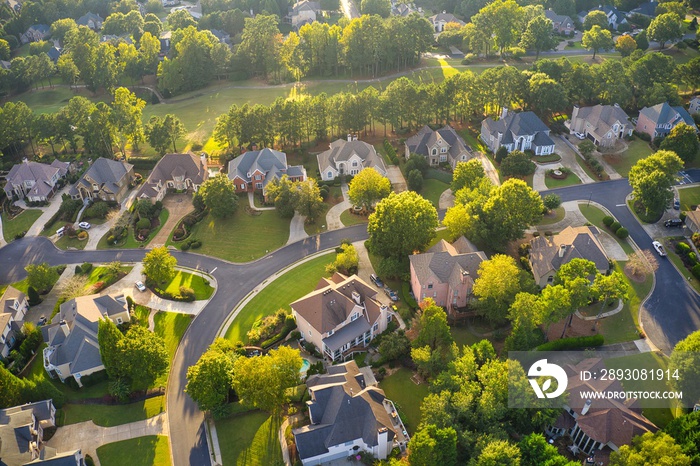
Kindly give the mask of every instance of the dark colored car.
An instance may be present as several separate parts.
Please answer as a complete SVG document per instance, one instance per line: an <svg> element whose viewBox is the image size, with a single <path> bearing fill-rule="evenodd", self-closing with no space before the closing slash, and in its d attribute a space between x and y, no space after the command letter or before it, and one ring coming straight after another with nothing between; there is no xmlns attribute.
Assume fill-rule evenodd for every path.
<svg viewBox="0 0 700 466"><path fill-rule="evenodd" d="M680 210L680 200L676 198L674 201L673 208L676 210Z"/></svg>
<svg viewBox="0 0 700 466"><path fill-rule="evenodd" d="M377 287L382 288L383 288L384 284L383 283L376 274L371 274L370 277L370 279Z"/></svg>
<svg viewBox="0 0 700 466"><path fill-rule="evenodd" d="M393 301L395 302L398 301L398 297L397 293L393 290L387 287L385 287L384 291L387 296Z"/></svg>
<svg viewBox="0 0 700 466"><path fill-rule="evenodd" d="M684 222L680 219L669 219L664 222L664 226L668 228L675 227L682 227L682 226Z"/></svg>

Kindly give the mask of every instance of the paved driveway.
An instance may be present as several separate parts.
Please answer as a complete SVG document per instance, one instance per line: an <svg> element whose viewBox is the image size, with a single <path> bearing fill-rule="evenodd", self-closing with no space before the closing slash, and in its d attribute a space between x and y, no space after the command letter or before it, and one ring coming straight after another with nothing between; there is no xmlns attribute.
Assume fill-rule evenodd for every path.
<svg viewBox="0 0 700 466"><path fill-rule="evenodd" d="M594 183L595 181L589 176L587 174L579 164L576 159L578 155L572 148L567 141L564 140L564 136L554 137L553 139L555 143L555 152L561 156L560 164L565 167L571 170L575 174L577 175L583 184Z"/></svg>
<svg viewBox="0 0 700 466"><path fill-rule="evenodd" d="M55 194L51 200L49 206L38 208L44 212L41 215L28 230L26 236L38 236L43 230L45 225L48 221L59 209L62 203L62 194L68 192L70 185L63 188Z"/></svg>
<svg viewBox="0 0 700 466"><path fill-rule="evenodd" d="M392 185L393 190L398 193L402 192L407 190L407 185L403 175L399 167L394 165L387 165L387 176L390 180Z"/></svg>
<svg viewBox="0 0 700 466"><path fill-rule="evenodd" d="M167 194L163 200L163 207L167 209L169 214L168 218L164 225L150 242L148 247L152 248L165 245L172 231L186 214L193 210L192 199L192 194L182 193L180 194Z"/></svg>

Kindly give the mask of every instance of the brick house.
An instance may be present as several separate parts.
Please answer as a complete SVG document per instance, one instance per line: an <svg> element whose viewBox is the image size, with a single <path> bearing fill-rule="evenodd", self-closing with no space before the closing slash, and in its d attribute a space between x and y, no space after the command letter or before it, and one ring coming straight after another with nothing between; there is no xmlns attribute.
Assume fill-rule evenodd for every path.
<svg viewBox="0 0 700 466"><path fill-rule="evenodd" d="M546 9L545 14L546 18L552 21L553 31L562 34L570 35L574 33L575 27L573 21L569 16L564 15L560 15L555 12L551 9Z"/></svg>
<svg viewBox="0 0 700 466"><path fill-rule="evenodd" d="M640 110L636 127L636 131L642 133L646 133L653 139L657 137L666 137L674 127L681 123L685 123L694 128L697 133L698 129L691 115L682 106L670 106L667 101L651 107L645 107Z"/></svg>
<svg viewBox="0 0 700 466"><path fill-rule="evenodd" d="M228 176L233 182L238 193L259 191L266 196L266 187L272 180L281 178L285 175L292 181L305 181L307 177L306 169L302 165L288 166L285 153L268 148L260 150L248 151L230 161L228 167Z"/></svg>

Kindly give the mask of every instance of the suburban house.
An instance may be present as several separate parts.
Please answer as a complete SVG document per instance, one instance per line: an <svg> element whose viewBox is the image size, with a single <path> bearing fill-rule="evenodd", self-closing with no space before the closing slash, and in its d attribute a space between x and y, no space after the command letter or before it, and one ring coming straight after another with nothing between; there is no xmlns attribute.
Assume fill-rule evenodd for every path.
<svg viewBox="0 0 700 466"><path fill-rule="evenodd" d="M651 107L644 107L640 111L636 127L636 131L648 134L652 139L658 137L666 137L674 127L681 123L685 123L692 127L697 131L698 129L691 115L681 106L672 106L665 102Z"/></svg>
<svg viewBox="0 0 700 466"><path fill-rule="evenodd" d="M95 14L91 12L89 12L77 19L75 23L79 26L85 26L94 31L102 29L103 20L99 14Z"/></svg>
<svg viewBox="0 0 700 466"><path fill-rule="evenodd" d="M348 277L336 272L330 279L322 278L315 290L290 305L303 339L315 345L325 357L333 361L343 361L345 357L365 350L373 338L384 331L393 315L386 306L379 303L376 299L377 291L355 275Z"/></svg>
<svg viewBox="0 0 700 466"><path fill-rule="evenodd" d="M636 14L642 15L650 18L654 18L657 16L656 12L659 2L655 1L648 1L650 2L645 2L641 4L637 7L633 9L629 12L629 16Z"/></svg>
<svg viewBox="0 0 700 466"><path fill-rule="evenodd" d="M25 315L29 307L26 294L9 285L0 298L0 357L7 358L16 341L16 336L21 333Z"/></svg>
<svg viewBox="0 0 700 466"><path fill-rule="evenodd" d="M56 63L57 61L60 57L63 51L63 48L62 48L57 40L53 40L53 44L46 53L52 61L52 62Z"/></svg>
<svg viewBox="0 0 700 466"><path fill-rule="evenodd" d="M624 12L620 11L613 6L607 5L600 5L588 11L583 11L578 14L580 22L583 24L586 16L590 13L594 11L601 11L605 13L607 17L608 21L609 27L616 30L620 24L627 23L627 20Z"/></svg>
<svg viewBox="0 0 700 466"><path fill-rule="evenodd" d="M610 454L624 445L629 445L634 437L642 435L647 432L655 432L659 429L643 415L637 399L620 400L611 398L586 399L584 392L620 392L625 390L619 380L603 380L596 378L589 380L581 380L581 371L590 371L590 373L599 373L606 368L601 358L583 360L576 365L566 364L564 368L568 377L567 391L569 396L561 414L554 424L547 429L547 434L556 438L567 435L573 440L572 452L576 454L582 452L593 457L594 462L589 464L607 464Z"/></svg>
<svg viewBox="0 0 700 466"><path fill-rule="evenodd" d="M435 32L438 33L442 32L448 23L456 23L463 27L466 23L460 20L451 13L446 13L444 10L443 12L429 17L428 19L433 27Z"/></svg>
<svg viewBox="0 0 700 466"><path fill-rule="evenodd" d="M329 149L317 155L318 166L322 181L330 181L339 176L346 175L356 175L363 169L369 167L373 168L383 176L387 176L387 170L381 156L377 154L374 146L362 141L358 141L356 137L349 135L347 140L339 139L331 143Z"/></svg>
<svg viewBox="0 0 700 466"><path fill-rule="evenodd" d="M321 7L319 2L308 0L302 0L289 7L289 10L287 18L293 27L298 30L302 26L313 22L317 20L317 16L321 14Z"/></svg>
<svg viewBox="0 0 700 466"><path fill-rule="evenodd" d="M228 167L228 176L233 182L237 192L250 192L258 190L265 196L268 183L285 175L292 181L304 181L308 178L304 165L288 166L286 154L269 148L246 152L230 161Z"/></svg>
<svg viewBox="0 0 700 466"><path fill-rule="evenodd" d="M208 177L207 160L205 155L199 157L192 152L180 154L166 154L159 160L137 195L139 199L149 199L153 202L161 201L169 189L180 191L198 191L200 186Z"/></svg>
<svg viewBox="0 0 700 466"><path fill-rule="evenodd" d="M9 199L26 199L31 202L37 202L46 201L52 197L55 192L59 189L59 183L72 169L70 162L62 162L56 159L49 164L29 161L25 158L22 162L13 166L6 177L6 183L3 189Z"/></svg>
<svg viewBox="0 0 700 466"><path fill-rule="evenodd" d="M416 7L415 3L400 3L396 0L391 0L391 16L397 16L406 17L413 13L416 13L422 16L423 15L423 11L421 7Z"/></svg>
<svg viewBox="0 0 700 466"><path fill-rule="evenodd" d="M552 21L553 31L560 34L570 35L574 33L575 27L573 21L569 16L564 15L560 15L555 12L551 9L546 9L545 14L546 18Z"/></svg>
<svg viewBox="0 0 700 466"><path fill-rule="evenodd" d="M56 449L44 445L44 429L56 427L56 409L50 399L8 408L0 410L0 461L0 465L17 466L31 464L59 466L84 466L84 458L80 450L58 453Z"/></svg>
<svg viewBox="0 0 700 466"><path fill-rule="evenodd" d="M231 44L231 39L230 34L222 30L216 29L210 29L209 32L210 32L218 39L220 43L223 43L230 46Z"/></svg>
<svg viewBox="0 0 700 466"><path fill-rule="evenodd" d="M696 208L695 210L686 212L685 224L688 228L690 230L694 233L700 233L700 211Z"/></svg>
<svg viewBox="0 0 700 466"><path fill-rule="evenodd" d="M493 120L490 116L481 122L481 139L494 154L502 145L510 152L516 150L532 150L535 155L548 155L554 153L555 145L549 134L550 130L535 113L529 111L517 113L509 113L505 107L499 120Z"/></svg>
<svg viewBox="0 0 700 466"><path fill-rule="evenodd" d="M458 309L466 307L473 299L472 289L481 263L487 259L485 253L479 250L468 240L462 236L451 244L442 240L422 254L414 254L409 256L410 266L410 283L413 294L419 302L427 298L432 298L436 304L445 308L449 314L454 314Z"/></svg>
<svg viewBox="0 0 700 466"><path fill-rule="evenodd" d="M691 114L695 114L700 113L700 96L695 96L694 98L690 100L689 105L689 113Z"/></svg>
<svg viewBox="0 0 700 466"><path fill-rule="evenodd" d="M429 162L430 166L436 166L442 163L449 163L453 170L459 162L463 162L473 158L471 148L467 146L462 138L456 132L451 126L447 125L439 130L433 130L429 127L425 126L415 135L408 139L405 143L405 156L407 160L411 154L418 154L424 156Z"/></svg>
<svg viewBox="0 0 700 466"><path fill-rule="evenodd" d="M555 275L561 266L576 258L585 259L595 263L596 269L602 273L607 273L610 267L609 261L604 248L597 236L601 234L596 227L590 226L573 227L569 226L559 233L553 236L539 236L530 241L531 248L529 260L535 281L540 287L544 287L552 283Z"/></svg>
<svg viewBox="0 0 700 466"><path fill-rule="evenodd" d="M169 31L162 31L159 37L160 45L160 51L159 55L162 59L169 51L171 46L172 31L168 30Z"/></svg>
<svg viewBox="0 0 700 466"><path fill-rule="evenodd" d="M134 178L133 166L124 161L117 161L100 157L94 161L76 184L70 189L70 194L73 199L92 200L114 201L121 202L124 198Z"/></svg>
<svg viewBox="0 0 700 466"><path fill-rule="evenodd" d="M385 397L383 390L379 389L375 378L370 367L359 368L356 362L351 360L347 363L329 366L327 374L310 376L307 382L310 398L306 403L309 410L310 424L292 431L301 462L305 466L324 464L356 455L361 451L371 453L374 458L380 460L386 459L394 447L404 451L408 441L404 426L393 403Z"/></svg>
<svg viewBox="0 0 700 466"><path fill-rule="evenodd" d="M72 376L80 387L82 377L104 369L100 354L97 334L99 319L108 318L118 325L130 321L130 317L125 297L121 295L103 295L93 294L72 299L60 305L58 317L53 319L55 323L41 327L42 333L48 346L44 349L43 356L44 368L53 379L57 377L63 382Z"/></svg>
<svg viewBox="0 0 700 466"><path fill-rule="evenodd" d="M23 44L40 41L46 39L50 34L50 27L45 24L36 24L29 27L25 32L20 35L20 42Z"/></svg>
<svg viewBox="0 0 700 466"><path fill-rule="evenodd" d="M591 107L582 107L574 106L573 109L570 122L570 130L573 132L578 132L583 134L597 145L603 147L613 147L617 141L627 136L632 136L633 128L628 116L618 105L601 105L599 104Z"/></svg>

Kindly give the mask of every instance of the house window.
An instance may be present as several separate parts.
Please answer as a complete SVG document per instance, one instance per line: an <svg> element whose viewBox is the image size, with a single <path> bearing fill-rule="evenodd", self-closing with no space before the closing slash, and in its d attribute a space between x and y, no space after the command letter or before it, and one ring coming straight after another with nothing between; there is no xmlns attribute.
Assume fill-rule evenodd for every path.
<svg viewBox="0 0 700 466"><path fill-rule="evenodd" d="M243 184L240 184L240 188L241 190L245 190L246 187L245 184L241 183Z"/></svg>
<svg viewBox="0 0 700 466"><path fill-rule="evenodd" d="M357 161L353 161L352 164L353 167L357 167L358 166L358 162Z"/></svg>
<svg viewBox="0 0 700 466"><path fill-rule="evenodd" d="M437 155L437 149L435 148L433 148L431 154L433 155Z"/></svg>
<svg viewBox="0 0 700 466"><path fill-rule="evenodd" d="M378 323L375 323L373 326L373 332L377 332L378 328Z"/></svg>
<svg viewBox="0 0 700 466"><path fill-rule="evenodd" d="M359 316L359 314L357 313L353 313L351 317L351 321L356 321Z"/></svg>
<svg viewBox="0 0 700 466"><path fill-rule="evenodd" d="M431 283L428 284L428 289L432 289L433 288L433 284Z"/></svg>
<svg viewBox="0 0 700 466"><path fill-rule="evenodd" d="M255 178L255 180L261 180L261 176L260 175L256 175Z"/></svg>
<svg viewBox="0 0 700 466"><path fill-rule="evenodd" d="M442 147L440 151L441 153L445 153L447 152L447 148L446 147Z"/></svg>
<svg viewBox="0 0 700 466"><path fill-rule="evenodd" d="M123 323L123 321L121 317L118 317L117 320L117 324L119 325Z"/></svg>
<svg viewBox="0 0 700 466"><path fill-rule="evenodd" d="M308 336L311 337L312 335L312 333L310 329L308 332Z"/></svg>
<svg viewBox="0 0 700 466"><path fill-rule="evenodd" d="M333 178L333 175L331 171L330 170L327 174L328 179L329 178Z"/></svg>
<svg viewBox="0 0 700 466"><path fill-rule="evenodd" d="M255 185L256 189L262 189L262 183L256 183Z"/></svg>
<svg viewBox="0 0 700 466"><path fill-rule="evenodd" d="M334 330L332 329L328 332L328 336L330 336L334 334Z"/></svg>

